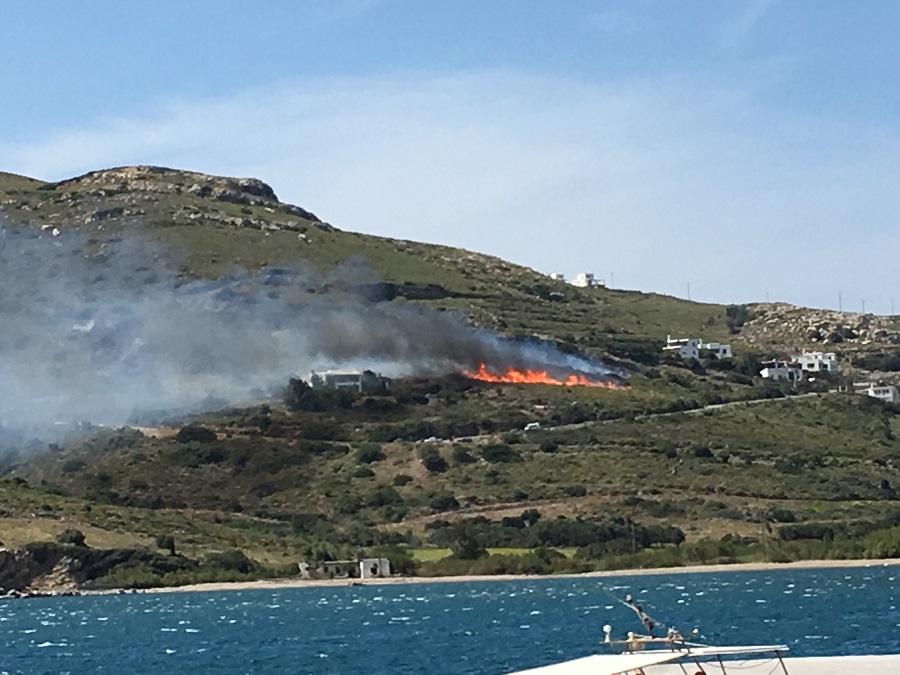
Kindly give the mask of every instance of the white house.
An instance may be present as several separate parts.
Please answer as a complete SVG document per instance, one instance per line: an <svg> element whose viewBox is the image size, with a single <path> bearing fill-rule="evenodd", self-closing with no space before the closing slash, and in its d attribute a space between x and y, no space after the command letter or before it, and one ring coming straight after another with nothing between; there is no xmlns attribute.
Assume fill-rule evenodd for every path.
<svg viewBox="0 0 900 675"><path fill-rule="evenodd" d="M391 577L391 567L388 558L361 558L359 561L359 574L361 579L384 577Z"/></svg>
<svg viewBox="0 0 900 675"><path fill-rule="evenodd" d="M803 378L803 370L796 363L784 361L773 361L763 363L763 368L760 372L761 377L775 381L787 381L793 383L800 382Z"/></svg>
<svg viewBox="0 0 900 675"><path fill-rule="evenodd" d="M702 341L698 338L673 338L667 335L667 343L663 351L675 353L683 359L691 359L689 358L699 359L699 352Z"/></svg>
<svg viewBox="0 0 900 675"><path fill-rule="evenodd" d="M673 338L667 335L667 343L663 351L677 353L682 359L699 359L702 351L707 350L711 352L719 359L732 357L732 351L730 345L713 342L711 343L705 343L699 338Z"/></svg>
<svg viewBox="0 0 900 675"><path fill-rule="evenodd" d="M390 383L389 379L368 370L358 371L354 370L348 371L329 370L317 372L311 372L309 378L310 385L316 389L348 389L357 391L361 393L375 393L387 389Z"/></svg>
<svg viewBox="0 0 900 675"><path fill-rule="evenodd" d="M383 558L360 558L355 560L338 560L322 562L316 571L321 575L333 578L358 578L365 579L392 576L389 559ZM300 563L301 574L309 575L309 565L305 563Z"/></svg>
<svg viewBox="0 0 900 675"><path fill-rule="evenodd" d="M574 286L586 288L601 287L606 285L603 280L595 279L593 273L585 272L577 273L571 284Z"/></svg>
<svg viewBox="0 0 900 675"><path fill-rule="evenodd" d="M823 372L836 373L838 369L837 361L835 353L809 352L804 351L801 355L793 357L793 361L797 363L804 372Z"/></svg>
<svg viewBox="0 0 900 675"><path fill-rule="evenodd" d="M549 276L551 280L562 281L566 281L565 276L565 274L557 272L552 272Z"/></svg>
<svg viewBox="0 0 900 675"><path fill-rule="evenodd" d="M707 350L713 352L716 357L720 359L725 358L732 358L732 351L729 344L723 344L714 342L710 343L705 343L701 342L700 347L701 350Z"/></svg>
<svg viewBox="0 0 900 675"><path fill-rule="evenodd" d="M880 385L870 384L868 388L864 391L868 396L877 398L884 401L893 403L897 401L900 396L897 387L890 385Z"/></svg>

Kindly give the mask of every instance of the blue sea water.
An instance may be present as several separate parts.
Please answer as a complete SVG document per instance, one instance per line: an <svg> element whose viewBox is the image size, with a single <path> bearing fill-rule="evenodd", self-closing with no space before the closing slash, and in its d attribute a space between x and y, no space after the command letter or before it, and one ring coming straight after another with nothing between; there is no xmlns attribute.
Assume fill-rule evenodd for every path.
<svg viewBox="0 0 900 675"><path fill-rule="evenodd" d="M184 593L150 593L0 601L0 673L192 673L500 673L597 653L604 623L613 624L615 636L641 628L632 612L613 599L631 593L650 615L685 632L697 627L708 642L725 644L785 643L795 655L872 654L900 653L900 608L895 595L900 568L882 566L863 568L576 578L538 578L521 581L407 584Z"/></svg>

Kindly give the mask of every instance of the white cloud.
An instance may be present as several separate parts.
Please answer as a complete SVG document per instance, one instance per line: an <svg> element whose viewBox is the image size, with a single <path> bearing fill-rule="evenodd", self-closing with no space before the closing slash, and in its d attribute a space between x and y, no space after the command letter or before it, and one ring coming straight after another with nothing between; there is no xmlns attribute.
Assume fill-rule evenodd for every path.
<svg viewBox="0 0 900 675"><path fill-rule="evenodd" d="M257 176L271 183L282 199L299 204L340 228L455 245L491 253L546 271L615 273L616 285L683 295L690 280L694 299L726 301L777 299L816 305L835 304L838 287L857 286L872 311L889 311L897 240L890 238L899 204L893 189L898 180L897 139L894 129L865 129L850 121L792 117L765 109L754 90L670 80L594 84L495 71L432 77L303 80L249 91L227 99L168 102L141 119L98 120L90 129L75 129L29 145L0 145L6 169L53 180L101 167L137 163L154 163L221 174Z"/></svg>

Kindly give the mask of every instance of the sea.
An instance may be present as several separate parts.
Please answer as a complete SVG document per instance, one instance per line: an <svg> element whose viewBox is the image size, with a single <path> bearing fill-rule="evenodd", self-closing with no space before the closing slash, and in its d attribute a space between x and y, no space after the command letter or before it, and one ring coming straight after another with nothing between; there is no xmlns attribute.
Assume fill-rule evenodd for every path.
<svg viewBox="0 0 900 675"><path fill-rule="evenodd" d="M0 673L151 673L164 675L214 673L394 673L499 674L602 652L603 625L610 624L614 638L642 628L634 612L619 601L630 593L651 617L684 633L697 628L702 639L715 644L787 644L794 656L900 653L900 604L897 597L900 566L874 566L855 568L794 569L596 577L534 578L516 581L448 582L199 592L121 594L0 601Z"/></svg>

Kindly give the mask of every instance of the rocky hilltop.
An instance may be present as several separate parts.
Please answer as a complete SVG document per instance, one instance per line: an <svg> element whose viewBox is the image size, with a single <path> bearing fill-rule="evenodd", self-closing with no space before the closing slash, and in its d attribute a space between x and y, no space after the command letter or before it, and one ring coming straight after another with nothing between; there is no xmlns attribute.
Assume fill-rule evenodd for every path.
<svg viewBox="0 0 900 675"><path fill-rule="evenodd" d="M784 303L757 303L748 306L750 317L741 328L740 335L743 341L758 348L792 350L811 349L830 351L854 352L880 346L900 346L900 327L896 317L800 307Z"/></svg>
<svg viewBox="0 0 900 675"><path fill-rule="evenodd" d="M7 190L0 201L0 206L8 219L17 222L39 222L44 226L58 227L132 221L137 219L187 223L211 222L261 230L286 230L303 232L310 224L322 229L330 229L316 215L298 206L282 203L269 185L255 178L230 178L154 166L129 166L90 172L84 175L66 180L35 185L19 181L18 188Z"/></svg>

